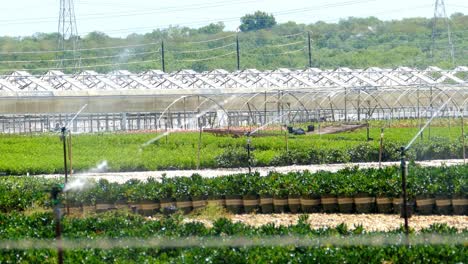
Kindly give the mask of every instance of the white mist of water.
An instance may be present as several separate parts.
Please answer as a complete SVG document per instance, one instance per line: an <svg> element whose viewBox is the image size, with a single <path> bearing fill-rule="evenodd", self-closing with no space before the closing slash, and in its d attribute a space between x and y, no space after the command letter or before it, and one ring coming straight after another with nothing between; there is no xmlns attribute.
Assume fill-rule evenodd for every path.
<svg viewBox="0 0 468 264"><path fill-rule="evenodd" d="M209 112L215 110L220 106L223 106L229 102L237 97L236 95L233 95L228 98L227 98L218 105L215 105L199 113L194 117L190 119L187 120L181 124L182 127L191 122L194 122L199 118L205 115ZM139 153L141 153L145 147L146 147L153 143L170 134L173 132L181 130L182 129L175 128L170 130L169 130L160 135L159 135L152 139L142 144L139 149Z"/></svg>
<svg viewBox="0 0 468 264"><path fill-rule="evenodd" d="M62 192L73 191L82 191L88 188L90 188L93 183L94 182L90 181L88 177L86 177L86 174L91 173L98 173L107 171L108 167L108 163L105 159L95 167L86 172L79 174L73 177L74 179L67 183L64 188Z"/></svg>

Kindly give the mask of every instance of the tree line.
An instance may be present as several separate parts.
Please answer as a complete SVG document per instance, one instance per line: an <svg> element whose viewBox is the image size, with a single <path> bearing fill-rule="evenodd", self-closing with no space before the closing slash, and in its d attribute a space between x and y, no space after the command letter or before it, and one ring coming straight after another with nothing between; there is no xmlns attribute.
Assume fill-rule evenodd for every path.
<svg viewBox="0 0 468 264"><path fill-rule="evenodd" d="M164 56L164 71L169 72L185 69L191 69L199 72L216 69L232 70L255 68L261 70L284 68L305 68L309 66L321 68L335 68L342 67L357 68L380 67L392 68L402 66L423 68L432 65L444 68L451 68L457 65L468 65L468 16L458 12L450 16L451 35L455 60L451 60L447 29L443 23L438 24L432 41L433 20L428 18L408 18L399 20L383 21L375 17L360 18L350 17L335 23L319 22L308 24L302 24L291 21L286 23L277 23L272 15L260 11L241 17L240 32L226 30L222 22L214 23L198 28L173 26L166 29L157 29L145 34L131 34L126 37L112 37L102 32L93 32L80 37L78 53L80 68L75 68L78 63L74 58L71 49L63 52L57 51L57 33L37 33L31 36L21 37L0 37L0 72L6 74L18 70L24 70L34 73L43 73L50 69L57 68L59 59L64 58L63 68L57 69L66 72L73 72L79 70L93 70L99 72L108 72L116 70L128 70L134 72L140 72L152 69L162 70Z"/></svg>

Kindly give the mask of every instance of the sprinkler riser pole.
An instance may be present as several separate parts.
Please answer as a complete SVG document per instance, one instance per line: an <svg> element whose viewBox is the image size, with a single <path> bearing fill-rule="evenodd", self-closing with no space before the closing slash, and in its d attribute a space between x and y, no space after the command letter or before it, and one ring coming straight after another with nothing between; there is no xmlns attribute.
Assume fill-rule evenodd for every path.
<svg viewBox="0 0 468 264"><path fill-rule="evenodd" d="M66 140L66 127L62 127L62 131L61 129L62 135L63 149L64 165L64 169L65 183L67 183L68 179L67 159L67 155Z"/></svg>
<svg viewBox="0 0 468 264"><path fill-rule="evenodd" d="M403 202L402 200L403 207L403 211L405 234L408 235L409 233L408 212L407 193L406 186L406 182L407 170L405 156L405 148L401 146L401 170L402 186Z"/></svg>

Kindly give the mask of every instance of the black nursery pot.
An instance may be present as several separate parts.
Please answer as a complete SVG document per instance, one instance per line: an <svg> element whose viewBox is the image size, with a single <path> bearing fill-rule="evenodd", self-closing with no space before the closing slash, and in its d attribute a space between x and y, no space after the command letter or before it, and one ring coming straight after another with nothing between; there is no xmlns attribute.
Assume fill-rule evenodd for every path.
<svg viewBox="0 0 468 264"><path fill-rule="evenodd" d="M466 196L460 195L458 195L452 198L452 202L453 214L456 215L468 215L468 199Z"/></svg>
<svg viewBox="0 0 468 264"><path fill-rule="evenodd" d="M97 201L96 204L96 212L99 213L105 212L109 210L115 209L114 203L110 201Z"/></svg>
<svg viewBox="0 0 468 264"><path fill-rule="evenodd" d="M352 197L338 197L337 199L339 211L340 213L349 214L353 213L354 201Z"/></svg>
<svg viewBox="0 0 468 264"><path fill-rule="evenodd" d="M451 215L452 213L452 202L450 197L446 196L437 196L435 200L436 207L437 211L438 214L443 215Z"/></svg>
<svg viewBox="0 0 468 264"><path fill-rule="evenodd" d="M264 214L269 214L273 213L273 196L269 195L260 195L259 203L260 203L261 212Z"/></svg>
<svg viewBox="0 0 468 264"><path fill-rule="evenodd" d="M326 213L336 213L338 210L338 204L336 196L328 195L323 195L325 196L321 196L321 202L323 210Z"/></svg>
<svg viewBox="0 0 468 264"><path fill-rule="evenodd" d="M207 202L207 201L205 196L195 196L191 198L192 202L192 206L194 210L202 208L206 206Z"/></svg>
<svg viewBox="0 0 468 264"><path fill-rule="evenodd" d="M243 211L243 200L241 195L226 195L225 198L226 207L227 211L228 211L235 214L241 214Z"/></svg>
<svg viewBox="0 0 468 264"><path fill-rule="evenodd" d="M377 209L378 213L385 214L391 214L393 211L393 207L392 198L386 197L377 197L376 200Z"/></svg>
<svg viewBox="0 0 468 264"><path fill-rule="evenodd" d="M300 211L301 207L301 200L299 195L289 195L288 198L288 206L291 213L297 213Z"/></svg>
<svg viewBox="0 0 468 264"><path fill-rule="evenodd" d="M190 198L191 197L183 197L176 199L176 204L177 210L183 211L182 212L182 213L187 214L191 212L193 208L192 206L192 202Z"/></svg>
<svg viewBox="0 0 468 264"><path fill-rule="evenodd" d="M415 205L415 202L413 201L408 201L407 204L407 214L408 218L411 218L413 214ZM403 203L401 203L399 208L400 210L400 217L403 218L404 218L404 216Z"/></svg>
<svg viewBox="0 0 468 264"><path fill-rule="evenodd" d="M275 196L274 195L273 200L274 213L283 213L287 212L288 206L288 198L284 196Z"/></svg>
<svg viewBox="0 0 468 264"><path fill-rule="evenodd" d="M257 211L259 207L259 200L257 195L251 194L253 195L245 195L241 198L243 198L243 202L244 212L247 213L253 213Z"/></svg>
<svg viewBox="0 0 468 264"><path fill-rule="evenodd" d="M356 210L356 212L362 214L366 214L374 212L375 206L375 197L370 197L369 195L365 194L361 194L354 197L354 202Z"/></svg>
<svg viewBox="0 0 468 264"><path fill-rule="evenodd" d="M224 196L220 195L212 195L208 197L207 204L214 205L218 206L225 207L225 200Z"/></svg>
<svg viewBox="0 0 468 264"><path fill-rule="evenodd" d="M139 203L137 208L138 213L144 216L151 216L155 214L160 209L160 205L159 201L155 201L147 200Z"/></svg>
<svg viewBox="0 0 468 264"><path fill-rule="evenodd" d="M311 195L301 196L301 208L302 212L307 213L315 213L320 211L320 197L318 196Z"/></svg>
<svg viewBox="0 0 468 264"><path fill-rule="evenodd" d="M174 213L178 210L177 209L175 202L175 199L171 198L164 198L160 199L160 208L161 212L165 215L169 215Z"/></svg>
<svg viewBox="0 0 468 264"><path fill-rule="evenodd" d="M434 207L435 203L435 199L433 197L423 196L420 196L416 197L416 209L418 214L423 215L429 215L433 214Z"/></svg>

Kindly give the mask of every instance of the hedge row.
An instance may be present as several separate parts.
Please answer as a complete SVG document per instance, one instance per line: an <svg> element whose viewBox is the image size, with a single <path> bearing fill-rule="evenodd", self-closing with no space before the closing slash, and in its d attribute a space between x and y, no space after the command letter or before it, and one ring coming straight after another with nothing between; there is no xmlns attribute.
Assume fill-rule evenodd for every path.
<svg viewBox="0 0 468 264"><path fill-rule="evenodd" d="M78 135L73 138L73 168L75 172L87 171L103 160L108 161L108 171L147 171L169 169L195 169L198 164L198 133L181 133L172 135L167 139L154 142L141 149L142 144L153 138L154 134L125 135L117 134L91 135ZM297 164L318 164L356 162L375 162L379 160L379 140L366 141L362 131L332 135L323 135L320 139L317 135L291 136L288 141L288 152L283 137L271 136L254 138L252 142L251 163L255 166L275 166ZM50 174L63 172L62 146L57 136L4 136L0 139L0 153L7 153L0 160L0 175ZM245 138L218 137L211 135L203 135L199 168L238 167L247 167L248 163ZM417 141L408 153L408 158L416 160L462 158L462 144L460 139L433 137L429 140ZM409 137L415 133L414 129L389 129L383 146L382 161L394 161L399 159L399 148L407 142Z"/></svg>
<svg viewBox="0 0 468 264"><path fill-rule="evenodd" d="M253 227L240 223L234 223L227 219L221 218L213 222L213 226L209 228L198 222L182 222L182 218L176 216L155 220L147 220L137 215L118 213L106 213L98 216L83 218L62 218L63 229L62 236L67 239L84 239L97 242L100 238L113 238L113 245L118 245L122 239L132 238L140 242L153 238L164 238L183 242L185 237L197 237L197 247L177 247L167 248L146 245L134 246L125 244L120 247L105 250L88 247L84 249L65 250L64 255L65 263L363 263L466 263L468 259L468 250L465 245L451 241L451 236L461 241L468 236L467 230L458 230L443 224L435 224L419 232L410 234L410 239L434 238L434 235L440 235L446 238L445 242L440 241L435 244L414 244L408 247L404 245L402 238L403 230L399 229L383 233L379 232L368 232L360 226L350 230L344 223L332 228L311 229L307 216L300 217L297 224L288 226L277 226L270 224L257 227ZM51 213L44 213L27 216L21 214L11 213L9 214L0 214L0 221L4 228L0 229L0 240L41 239L54 239L54 221ZM279 243L294 237L300 237L314 242L318 239L329 238L349 242L350 246L334 246L330 244L317 244L302 246L292 244L288 246L267 245L230 247L226 246L204 247L204 239L212 238L226 241L245 236L247 241L259 241L263 238L276 238ZM36 249L32 250L3 250L0 255L0 263L57 263L57 250ZM374 238L381 235L381 241L387 241L386 245L376 245L368 246L362 244L363 238ZM354 245L354 241L362 242Z"/></svg>

